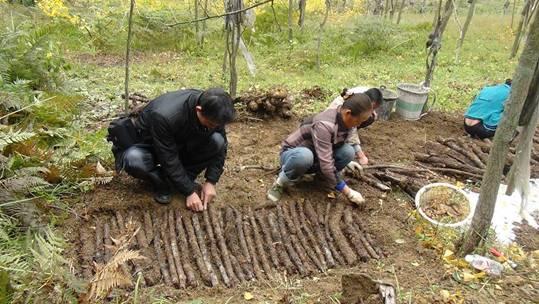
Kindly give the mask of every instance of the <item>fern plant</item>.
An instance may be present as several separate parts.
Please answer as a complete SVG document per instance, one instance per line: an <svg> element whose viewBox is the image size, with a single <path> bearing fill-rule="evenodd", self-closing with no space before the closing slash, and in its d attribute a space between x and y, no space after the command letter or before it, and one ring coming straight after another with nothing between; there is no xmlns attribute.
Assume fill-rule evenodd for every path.
<svg viewBox="0 0 539 304"><path fill-rule="evenodd" d="M11 144L13 144L25 141L31 138L36 135L34 132L28 132L19 130L7 129L9 130L0 131L0 151L1 153L4 149L4 148Z"/></svg>

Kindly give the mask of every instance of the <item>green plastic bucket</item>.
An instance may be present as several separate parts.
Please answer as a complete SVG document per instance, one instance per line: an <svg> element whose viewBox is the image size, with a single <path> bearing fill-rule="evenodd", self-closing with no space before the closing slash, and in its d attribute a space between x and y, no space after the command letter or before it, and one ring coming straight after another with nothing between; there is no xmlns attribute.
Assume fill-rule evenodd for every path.
<svg viewBox="0 0 539 304"><path fill-rule="evenodd" d="M420 119L424 107L428 97L429 90L426 88L419 85L406 83L402 83L397 85L397 91L398 97L396 107L396 111L399 116L406 120L416 120Z"/></svg>

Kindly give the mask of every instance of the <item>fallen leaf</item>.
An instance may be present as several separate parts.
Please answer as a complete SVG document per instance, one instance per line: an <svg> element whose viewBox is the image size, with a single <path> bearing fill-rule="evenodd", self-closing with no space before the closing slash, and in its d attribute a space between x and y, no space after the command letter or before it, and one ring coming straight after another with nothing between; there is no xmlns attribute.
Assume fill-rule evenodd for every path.
<svg viewBox="0 0 539 304"><path fill-rule="evenodd" d="M450 294L449 291L445 290L441 290L440 293L441 296L444 302L448 302L450 298Z"/></svg>
<svg viewBox="0 0 539 304"><path fill-rule="evenodd" d="M331 193L328 193L327 197L331 199L335 199L336 197L335 193L333 192L329 192Z"/></svg>
<svg viewBox="0 0 539 304"><path fill-rule="evenodd" d="M396 238L395 243L400 244L404 244L405 242L405 240L401 239L397 239Z"/></svg>
<svg viewBox="0 0 539 304"><path fill-rule="evenodd" d="M413 262L410 264L416 267L419 266L419 263L415 262Z"/></svg>
<svg viewBox="0 0 539 304"><path fill-rule="evenodd" d="M100 175L104 175L107 174L107 170L103 167L99 161L96 163L96 167L95 170L96 174L102 176Z"/></svg>
<svg viewBox="0 0 539 304"><path fill-rule="evenodd" d="M243 296L245 300L249 301L250 300L254 299L254 298L253 294L249 292L245 292Z"/></svg>

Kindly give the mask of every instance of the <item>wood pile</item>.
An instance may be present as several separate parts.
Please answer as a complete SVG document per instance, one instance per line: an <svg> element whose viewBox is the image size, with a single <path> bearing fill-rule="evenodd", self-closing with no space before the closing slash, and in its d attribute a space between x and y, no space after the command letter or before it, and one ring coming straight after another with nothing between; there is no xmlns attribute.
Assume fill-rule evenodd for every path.
<svg viewBox="0 0 539 304"><path fill-rule="evenodd" d="M217 286L232 287L250 280L269 280L284 272L290 275L313 276L339 266L348 267L373 259L384 257L384 253L376 245L357 209L343 203L327 202L314 203L308 202L295 203L267 206L254 209L239 210L229 207L220 209L211 207L202 213L195 214L168 208L145 210L136 209L99 214L80 229L81 272L87 279L94 274L94 263L103 264L108 262L112 255L112 244L128 223L139 229L129 248L140 251L147 259L131 261L123 267L125 272L133 275L142 274L145 287L162 283L182 289L204 286L213 287Z"/></svg>
<svg viewBox="0 0 539 304"><path fill-rule="evenodd" d="M275 86L266 91L252 88L245 92L240 96L236 98L235 103L241 104L247 112L266 118L277 117L288 118L292 117L292 109L294 98L288 91L287 89L281 86Z"/></svg>

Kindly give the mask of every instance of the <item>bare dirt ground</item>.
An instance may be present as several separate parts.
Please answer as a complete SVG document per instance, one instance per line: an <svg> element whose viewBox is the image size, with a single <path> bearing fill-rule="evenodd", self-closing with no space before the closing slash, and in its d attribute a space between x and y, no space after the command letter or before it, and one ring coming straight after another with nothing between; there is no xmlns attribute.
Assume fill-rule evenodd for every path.
<svg viewBox="0 0 539 304"><path fill-rule="evenodd" d="M166 298L173 302L199 300L205 303L245 303L244 292L252 293L254 303L336 303L341 290L341 275L353 272L363 272L375 279L390 281L398 289L398 303L477 303L535 303L537 294L529 290L529 282L511 283L500 283L501 291L490 286L471 286L458 283L444 267L440 254L435 250L424 248L415 235L412 202L398 190L384 193L366 184L352 181L353 186L362 192L367 200L364 209L353 208L372 237L372 242L387 255L350 267L342 265L329 270L325 273L314 273L306 277L277 273L272 280L259 280L243 283L234 288L217 287L213 288L206 287L178 289L160 283L143 289L141 303L147 303L156 298ZM218 196L212 206L217 209L231 206L239 210L256 209L268 203L265 194L277 174L269 169L278 169L278 154L281 141L298 126L300 118L293 118L289 120L247 120L231 124L228 129L229 151L224 173L217 187ZM95 242L92 238L96 219L108 219L117 212L178 210L190 217L190 212L185 209L183 199L177 195L170 206L161 206L154 203L147 184L125 176L117 176L112 183L101 186L87 196L84 203L77 207L77 212L86 216L87 220L82 221L74 219L66 225L66 233L76 245L73 254L80 263L77 267L80 274L91 272L89 265L84 265L85 258L89 253L84 251L84 242ZM438 137L463 136L461 116L441 113L431 113L418 122L395 120L377 122L360 133L363 147L372 164L387 163L410 164L413 160L413 152L424 152L425 142ZM327 190L320 182L299 184L285 195L281 203L284 207L292 202L300 204L345 204L341 198L329 199ZM440 290L448 290L457 297L445 302L440 294ZM537 244L537 232L528 234L527 244ZM252 165L263 166L266 170L241 167ZM158 263L156 256L150 256L150 263ZM86 235L90 240L81 239L80 235ZM84 229L91 233L80 233Z"/></svg>

